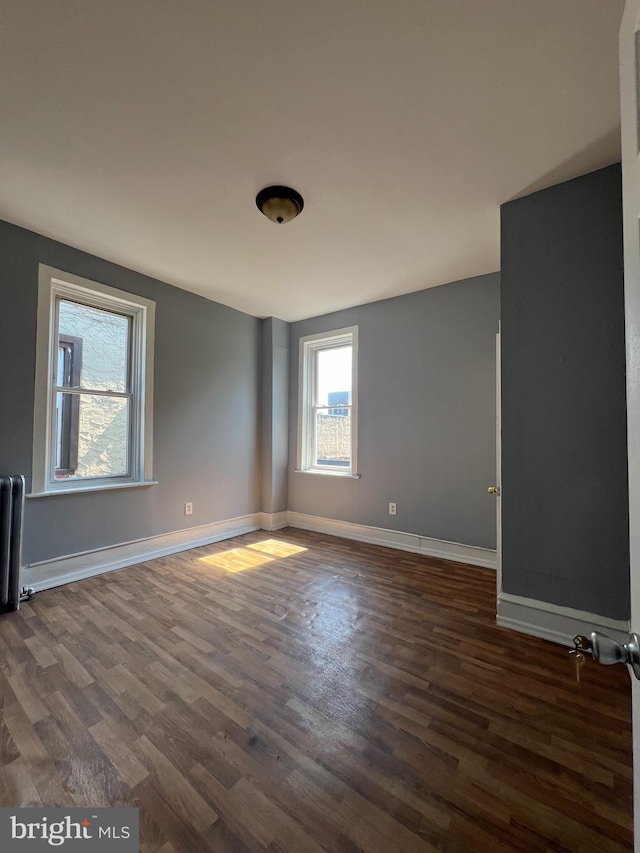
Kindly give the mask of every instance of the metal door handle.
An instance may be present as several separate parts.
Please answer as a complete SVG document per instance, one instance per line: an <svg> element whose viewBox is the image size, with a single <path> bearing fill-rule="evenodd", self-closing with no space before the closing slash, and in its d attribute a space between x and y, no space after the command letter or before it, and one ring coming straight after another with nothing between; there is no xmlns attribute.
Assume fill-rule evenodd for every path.
<svg viewBox="0 0 640 853"><path fill-rule="evenodd" d="M500 487L498 486L490 486L488 489L488 493L493 495L500 496Z"/></svg>
<svg viewBox="0 0 640 853"><path fill-rule="evenodd" d="M626 643L620 643L605 635L593 631L590 637L591 641L593 658L604 665L609 665L620 662L631 666L636 678L640 680L640 637L635 633L631 633Z"/></svg>
<svg viewBox="0 0 640 853"><path fill-rule="evenodd" d="M628 664L632 669L636 678L640 680L640 636L636 633L631 633L626 642L620 643L604 634L592 632L589 639L579 635L574 638L574 645L577 651L590 651L594 660L605 665L620 663Z"/></svg>

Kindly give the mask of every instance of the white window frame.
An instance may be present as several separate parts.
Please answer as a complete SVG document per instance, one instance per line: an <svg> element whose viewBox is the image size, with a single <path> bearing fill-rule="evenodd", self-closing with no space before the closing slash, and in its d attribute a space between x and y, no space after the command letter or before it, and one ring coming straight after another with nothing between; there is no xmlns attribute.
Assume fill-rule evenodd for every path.
<svg viewBox="0 0 640 853"><path fill-rule="evenodd" d="M298 412L298 454L296 471L340 477L359 478L357 462L358 408L358 325L335 330L301 337L299 341ZM321 466L314 464L314 439L315 423L316 355L319 351L347 346L352 346L351 438L351 463L349 468L338 470L332 466Z"/></svg>
<svg viewBox="0 0 640 853"><path fill-rule="evenodd" d="M153 392L153 365L155 326L155 303L151 300L41 264L39 270L38 311L37 317L33 457L31 497L152 484ZM56 480L54 474L55 454L55 405L58 338L57 301L62 297L90 307L119 313L131 318L130 358L131 406L128 475L119 477L89 477Z"/></svg>

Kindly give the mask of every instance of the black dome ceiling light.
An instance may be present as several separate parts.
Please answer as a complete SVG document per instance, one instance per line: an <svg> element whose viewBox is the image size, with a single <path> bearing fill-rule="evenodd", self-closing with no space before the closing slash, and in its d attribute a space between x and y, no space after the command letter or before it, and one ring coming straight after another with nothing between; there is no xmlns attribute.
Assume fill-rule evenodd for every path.
<svg viewBox="0 0 640 853"><path fill-rule="evenodd" d="M282 186L270 186L261 190L256 197L256 204L258 208L268 219L277 224L283 224L292 220L301 212L304 206L304 201L301 195L294 189Z"/></svg>

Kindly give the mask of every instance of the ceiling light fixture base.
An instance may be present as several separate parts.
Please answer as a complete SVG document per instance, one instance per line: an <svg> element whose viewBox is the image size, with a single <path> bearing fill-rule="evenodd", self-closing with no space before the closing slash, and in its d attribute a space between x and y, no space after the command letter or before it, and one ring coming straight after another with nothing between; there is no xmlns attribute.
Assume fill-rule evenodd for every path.
<svg viewBox="0 0 640 853"><path fill-rule="evenodd" d="M304 201L301 195L294 189L283 186L270 186L261 190L256 197L256 204L258 208L268 219L277 224L283 224L290 221L300 214L304 206Z"/></svg>

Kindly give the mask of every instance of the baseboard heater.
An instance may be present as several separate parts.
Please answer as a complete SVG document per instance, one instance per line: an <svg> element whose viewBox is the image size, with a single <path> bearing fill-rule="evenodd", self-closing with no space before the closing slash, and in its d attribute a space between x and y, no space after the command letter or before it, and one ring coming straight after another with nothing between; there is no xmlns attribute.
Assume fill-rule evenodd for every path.
<svg viewBox="0 0 640 853"><path fill-rule="evenodd" d="M25 480L24 475L0 476L0 613L18 610L21 601L31 597L33 590L22 589L20 585L21 576L23 523L25 492Z"/></svg>

